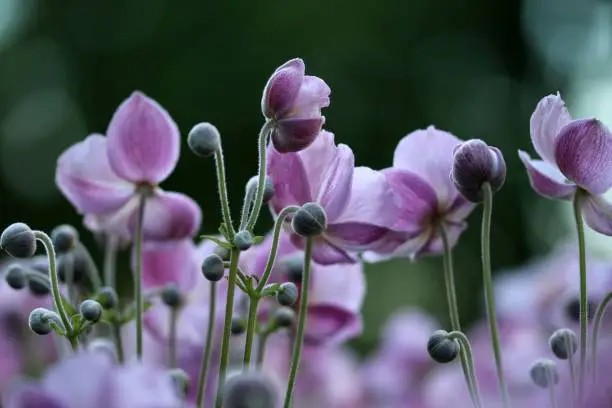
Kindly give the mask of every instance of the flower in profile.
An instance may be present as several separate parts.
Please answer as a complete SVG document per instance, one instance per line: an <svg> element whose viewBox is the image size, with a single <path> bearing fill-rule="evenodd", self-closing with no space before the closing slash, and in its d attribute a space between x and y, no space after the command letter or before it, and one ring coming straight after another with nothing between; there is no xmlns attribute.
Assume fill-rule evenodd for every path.
<svg viewBox="0 0 612 408"><path fill-rule="evenodd" d="M305 66L303 60L297 58L289 61L277 68L268 81L264 90L262 101L262 112L267 119L273 122L272 141L277 151L282 153L299 151L309 146L316 139L326 119L321 114L321 109L330 105L330 89L324 81L318 77L305 75Z"/></svg>
<svg viewBox="0 0 612 408"><path fill-rule="evenodd" d="M182 403L177 396L169 375L158 367L132 363L117 367L104 353L91 353L83 352L72 355L61 361L47 371L41 381L37 382L23 380L14 382L11 387L3 396L3 406L10 408L24 407L79 408L85 407L98 408L180 408Z"/></svg>
<svg viewBox="0 0 612 408"><path fill-rule="evenodd" d="M275 194L269 203L272 213L277 214L286 206L315 202L324 209L327 220L327 227L324 233L314 239L313 260L321 264L347 263L355 262L356 258L351 252L379 249L388 250L398 245L398 233L393 229L399 217L399 209L392 191L383 174L366 167L354 167L354 155L348 146L334 144L334 134L323 130L318 138L307 148L297 153L280 154L270 145L268 153L268 174L274 186ZM297 246L303 248L305 240L296 234L291 234L291 240Z"/></svg>
<svg viewBox="0 0 612 408"><path fill-rule="evenodd" d="M577 192L581 190L580 204L587 224L596 231L606 235L612 235L612 205L601 196L612 187L612 135L605 125L596 119L586 119L572 120L561 97L557 94L547 96L540 100L531 117L530 127L531 139L535 149L542 159L533 159L525 152L519 150L519 155L527 170L532 188L539 194L550 199L572 200Z"/></svg>
<svg viewBox="0 0 612 408"><path fill-rule="evenodd" d="M404 137L399 143L395 150L392 167L382 171L400 204L398 224L405 235L401 246L391 254L374 251L365 254L364 260L373 261L383 260L393 256L406 256L414 259L420 256L438 254L442 252L443 246L440 230L444 228L450 247L455 245L460 235L467 225L465 219L476 206L464 198L458 191L450 177L453 164L453 153L456 147L460 145L461 140L451 134L430 126L424 130L417 130Z"/></svg>
<svg viewBox="0 0 612 408"><path fill-rule="evenodd" d="M179 130L169 114L156 102L140 92L135 92L120 105L111 120L105 137L99 134L92 134L83 141L71 146L59 157L56 172L56 182L62 192L81 214L85 214L85 223L93 230L107 233L128 239L133 234L137 218L137 210L140 194L147 194L143 229L145 238L159 240L191 237L199 227L201 215L198 205L186 195L161 190L158 185L171 174L178 160L180 147Z"/></svg>

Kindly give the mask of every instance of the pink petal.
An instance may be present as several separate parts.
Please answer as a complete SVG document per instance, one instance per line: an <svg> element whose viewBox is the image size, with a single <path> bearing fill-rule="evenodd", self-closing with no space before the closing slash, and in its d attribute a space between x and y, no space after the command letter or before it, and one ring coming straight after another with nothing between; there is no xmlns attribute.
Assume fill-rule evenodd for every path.
<svg viewBox="0 0 612 408"><path fill-rule="evenodd" d="M294 153L281 154L271 145L269 144L267 158L267 173L274 185L275 193L269 204L273 212L277 214L285 207L291 205L300 205L313 200L310 191L309 181L301 159L298 154Z"/></svg>
<svg viewBox="0 0 612 408"><path fill-rule="evenodd" d="M546 161L551 163L555 163L555 146L556 140L562 128L571 121L571 117L566 108L564 102L559 94L554 95L549 95L541 99L537 105L531 117L530 126L531 139L537 153Z"/></svg>
<svg viewBox="0 0 612 408"><path fill-rule="evenodd" d="M394 154L393 167L410 171L419 176L435 190L441 207L446 208L451 205L458 193L449 176L452 168L454 150L462 141L450 133L439 130L430 125L427 129L415 131L404 137L399 143Z"/></svg>
<svg viewBox="0 0 612 408"><path fill-rule="evenodd" d="M38 384L31 383L13 378L13 383L9 384L9 388L4 393L2 400L4 407L9 408L63 408L66 406L59 401L49 392L45 390Z"/></svg>
<svg viewBox="0 0 612 408"><path fill-rule="evenodd" d="M339 307L331 305L316 305L308 308L308 319L306 323L304 338L304 342L310 346L331 345L340 344L361 334L363 327L361 316L358 314L352 313Z"/></svg>
<svg viewBox="0 0 612 408"><path fill-rule="evenodd" d="M444 252L443 242L437 229L431 236L425 245L420 248L417 252L413 254L412 259L415 260L423 256L440 255ZM446 232L451 250L456 245L463 231L467 228L467 222L455 223L446 222L445 224Z"/></svg>
<svg viewBox="0 0 612 408"><path fill-rule="evenodd" d="M167 178L175 167L179 157L180 143L178 127L165 109L155 101L140 92L136 91L120 105L112 118L107 131L108 143L108 156L113 170L124 179L137 183L144 182L155 185Z"/></svg>
<svg viewBox="0 0 612 408"><path fill-rule="evenodd" d="M548 162L541 160L532 160L526 152L519 150L519 156L527 170L532 188L539 194L545 197L555 199L571 199L575 193L576 187L573 183L567 181L566 177L556 168Z"/></svg>
<svg viewBox="0 0 612 408"><path fill-rule="evenodd" d="M471 213L476 207L476 204L469 201L462 196L458 195L455 200L453 204L447 210L444 220L454 223L460 223L464 221Z"/></svg>
<svg viewBox="0 0 612 408"><path fill-rule="evenodd" d="M305 76L294 103L289 116L297 118L317 118L321 116L321 108L328 107L330 103L330 97L331 90L327 84L321 79L315 76Z"/></svg>
<svg viewBox="0 0 612 408"><path fill-rule="evenodd" d="M556 162L563 174L568 177L571 181L595 195L602 194L612 187L612 135L605 125L596 119L575 120L563 128L556 142L555 153Z"/></svg>
<svg viewBox="0 0 612 408"><path fill-rule="evenodd" d="M612 236L612 204L607 201L601 196L589 196L582 198L581 205L585 221L592 229L607 236Z"/></svg>
<svg viewBox="0 0 612 408"><path fill-rule="evenodd" d="M272 133L272 141L276 149L281 153L296 152L303 150L312 144L319 134L325 121L323 115L315 118L292 118L282 119L276 122L275 128Z"/></svg>
<svg viewBox="0 0 612 408"><path fill-rule="evenodd" d="M316 238L313 247L312 256L312 260L322 265L329 265L347 263L356 263L356 257L348 253L346 250L322 236ZM305 239L302 237L292 233L290 237L293 245L300 249L304 249L305 245Z"/></svg>
<svg viewBox="0 0 612 408"><path fill-rule="evenodd" d="M262 111L265 117L277 119L281 117L292 108L294 102L297 97L304 78L305 68L303 60L296 58L287 62L275 70L265 87L262 99Z"/></svg>
<svg viewBox="0 0 612 408"><path fill-rule="evenodd" d="M110 167L106 152L107 140L103 136L94 134L88 137L83 141L68 148L58 159L56 173L56 183L61 191L80 213L103 213L115 211L129 200L133 194L134 186L118 177Z"/></svg>
<svg viewBox="0 0 612 408"><path fill-rule="evenodd" d="M338 306L355 313L359 312L362 307L366 292L366 282L363 263L354 263L352 264L345 264L325 265L313 264L311 285L310 290L309 305L314 306L318 304L325 304Z"/></svg>
<svg viewBox="0 0 612 408"><path fill-rule="evenodd" d="M186 293L191 291L197 279L200 278L200 257L193 242L187 238L179 241L155 242L151 241L144 244L142 258L142 273L143 285L144 289L164 286L171 283L177 284L181 291Z"/></svg>

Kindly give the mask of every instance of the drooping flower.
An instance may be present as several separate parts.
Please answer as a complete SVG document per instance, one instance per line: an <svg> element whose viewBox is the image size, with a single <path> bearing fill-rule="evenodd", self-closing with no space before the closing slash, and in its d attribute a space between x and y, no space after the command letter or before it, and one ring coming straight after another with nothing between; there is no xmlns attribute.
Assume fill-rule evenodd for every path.
<svg viewBox="0 0 612 408"><path fill-rule="evenodd" d="M162 190L157 186L171 174L178 160L180 147L179 130L169 114L156 102L140 92L135 92L120 105L110 122L106 137L95 133L67 149L57 161L56 182L62 192L81 214L85 215L85 223L93 230L107 233L123 238L132 237L137 219L137 210L140 194L147 194L143 227L145 238L159 240L191 237L199 227L201 215L198 205L186 195Z"/></svg>
<svg viewBox="0 0 612 408"><path fill-rule="evenodd" d="M444 228L450 247L455 245L460 235L467 225L465 219L474 208L473 204L460 195L450 177L453 163L453 151L462 141L451 134L430 126L426 129L414 131L402 139L395 150L392 167L382 171L400 203L400 207L398 224L405 235L401 246L391 254L374 251L365 254L364 260L375 261L387 259L393 256L406 256L414 259L420 256L442 253L443 243L439 229Z"/></svg>
<svg viewBox="0 0 612 408"><path fill-rule="evenodd" d="M612 187L612 135L605 125L596 119L586 119L572 120L561 97L557 94L547 96L540 100L532 115L530 125L531 139L535 149L542 159L534 160L524 151L519 151L519 155L527 170L532 188L539 194L550 199L572 200L578 190L582 191L580 204L587 224L596 231L606 235L612 235L612 205L601 196Z"/></svg>
<svg viewBox="0 0 612 408"><path fill-rule="evenodd" d="M393 229L399 217L399 209L393 193L383 174L366 167L354 167L354 155L348 146L334 144L334 134L323 130L318 138L307 148L297 153L280 154L271 144L268 149L268 174L274 186L275 194L269 203L272 213L277 214L285 207L291 205L302 205L308 202L316 202L324 209L327 217L327 229L323 234L316 238L313 253L313 259L320 264L328 264L355 262L356 258L351 252L379 249L389 250L399 245L398 234ZM291 234L291 240L297 246L303 248L304 243L302 238L296 234Z"/></svg>
<svg viewBox="0 0 612 408"><path fill-rule="evenodd" d="M296 152L309 146L316 139L326 119L321 114L321 109L328 106L330 102L330 89L324 81L318 77L305 75L305 66L303 60L297 58L289 61L277 68L268 81L264 90L262 101L262 112L267 119L273 122L272 141L277 151L284 153L289 152Z"/></svg>

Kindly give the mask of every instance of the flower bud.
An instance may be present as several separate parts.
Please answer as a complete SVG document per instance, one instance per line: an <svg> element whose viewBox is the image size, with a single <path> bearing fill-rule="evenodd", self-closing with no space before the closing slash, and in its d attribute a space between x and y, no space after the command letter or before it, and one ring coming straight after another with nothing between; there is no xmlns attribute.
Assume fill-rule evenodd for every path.
<svg viewBox="0 0 612 408"><path fill-rule="evenodd" d="M491 147L481 140L473 139L463 143L455 149L451 179L460 193L468 200L475 203L483 202L483 196L482 187L484 183L489 183L493 192L499 191L505 182L506 174L506 165L501 151L495 147Z"/></svg>
<svg viewBox="0 0 612 408"><path fill-rule="evenodd" d="M17 258L28 258L33 256L36 251L36 238L34 233L29 226L23 223L14 223L5 229L0 236L0 249L3 249L10 255Z"/></svg>
<svg viewBox="0 0 612 408"><path fill-rule="evenodd" d="M171 308L177 308L181 306L182 302L182 296L180 290L176 284L170 283L163 288L161 294L161 298L163 303L167 306Z"/></svg>
<svg viewBox="0 0 612 408"><path fill-rule="evenodd" d="M99 337L90 341L87 347L88 350L95 353L101 353L109 357L113 361L117 361L117 350L114 342L105 338Z"/></svg>
<svg viewBox="0 0 612 408"><path fill-rule="evenodd" d="M246 328L245 322L243 318L239 316L233 316L231 322L231 327L230 327L232 336L233 335L239 335L243 334Z"/></svg>
<svg viewBox="0 0 612 408"><path fill-rule="evenodd" d="M223 278L225 272L224 261L219 255L215 254L211 254L205 258L202 264L201 269L203 274L206 279L212 282L217 282Z"/></svg>
<svg viewBox="0 0 612 408"><path fill-rule="evenodd" d="M274 185L270 177L266 175L265 179L263 203L267 203L274 197L275 191ZM247 192L252 189L255 193L258 185L259 177L254 175L249 181L246 188Z"/></svg>
<svg viewBox="0 0 612 408"><path fill-rule="evenodd" d="M221 149L220 133L214 125L206 122L202 122L195 125L188 134L187 142L191 150L197 155L201 157L207 157L211 156Z"/></svg>
<svg viewBox="0 0 612 408"><path fill-rule="evenodd" d="M294 310L288 307L282 307L275 309L271 316L272 323L279 327L286 328L291 327L295 324L296 318L296 314Z"/></svg>
<svg viewBox="0 0 612 408"><path fill-rule="evenodd" d="M52 242L56 252L59 253L64 253L69 251L73 249L76 243L79 239L79 235L77 230L73 226L69 225L60 225L52 230L51 235Z"/></svg>
<svg viewBox="0 0 612 408"><path fill-rule="evenodd" d="M101 287L96 297L101 306L105 309L113 309L117 307L119 303L118 293L111 287Z"/></svg>
<svg viewBox="0 0 612 408"><path fill-rule="evenodd" d="M300 255L296 255L287 257L281 260L280 263L283 268L285 274L288 281L292 282L297 284L302 282L304 262L304 257L301 253Z"/></svg>
<svg viewBox="0 0 612 408"><path fill-rule="evenodd" d="M229 261L230 259L230 252L228 249L221 246L217 246L214 250L214 254L218 255L223 261Z"/></svg>
<svg viewBox="0 0 612 408"><path fill-rule="evenodd" d="M233 243L239 250L244 251L248 250L254 243L254 239L251 233L247 230L243 230L236 233Z"/></svg>
<svg viewBox="0 0 612 408"><path fill-rule="evenodd" d="M53 329L50 322L52 322L59 327L63 329L63 326L60 317L54 312L50 310L43 308L36 308L30 313L28 321L29 326L32 331L37 334L42 335L46 335L50 333Z"/></svg>
<svg viewBox="0 0 612 408"><path fill-rule="evenodd" d="M100 303L94 300L90 299L86 299L80 304L79 309L80 313L85 320L95 323L99 321L102 316L103 311L102 307Z"/></svg>
<svg viewBox="0 0 612 408"><path fill-rule="evenodd" d="M283 306L289 306L293 305L296 301L298 297L298 288L294 283L290 282L286 282L281 284L278 292L276 297L279 304Z"/></svg>
<svg viewBox="0 0 612 408"><path fill-rule="evenodd" d="M224 390L224 408L269 408L277 406L279 396L277 387L267 375L260 371L250 370L231 375L227 378Z"/></svg>
<svg viewBox="0 0 612 408"><path fill-rule="evenodd" d="M17 264L13 264L9 266L4 278L8 285L12 288L16 290L22 289L26 286L27 282L25 271L24 272L23 267Z"/></svg>
<svg viewBox="0 0 612 408"><path fill-rule="evenodd" d="M531 367L530 372L530 376L533 382L540 387L544 388L548 388L557 384L559 380L559 376L556 368L556 364L553 360L547 359L540 359L535 362Z"/></svg>
<svg viewBox="0 0 612 408"><path fill-rule="evenodd" d="M565 313L568 319L572 322L578 323L580 319L580 299L577 297L572 299L566 304L565 309ZM597 306L593 301L587 300L587 317L588 321L592 320L596 312Z"/></svg>
<svg viewBox="0 0 612 408"><path fill-rule="evenodd" d="M427 344L427 349L429 354L433 360L439 363L449 363L456 359L460 351L460 347L457 341L449 338L448 332L441 330L437 330L430 337Z"/></svg>
<svg viewBox="0 0 612 408"><path fill-rule="evenodd" d="M555 331L551 336L549 340L549 346L554 355L559 359L566 360L576 352L578 343L576 334L570 329L563 328Z"/></svg>
<svg viewBox="0 0 612 408"><path fill-rule="evenodd" d="M81 284L88 277L88 269L90 266L87 256L82 249L77 249L66 253L58 255L57 264L57 268L58 278L61 283L67 283L69 279L74 284Z"/></svg>
<svg viewBox="0 0 612 408"><path fill-rule="evenodd" d="M51 286L48 277L36 271L33 271L27 275L27 282L28 288L32 295L36 297L41 297L49 295L51 291Z"/></svg>
<svg viewBox="0 0 612 408"><path fill-rule="evenodd" d="M319 205L313 202L310 202L303 205L294 215L292 221L292 227L294 232L299 235L305 237L311 237L319 235L323 233L327 226L327 221L324 209Z"/></svg>
<svg viewBox="0 0 612 408"><path fill-rule="evenodd" d="M190 381L189 377L185 371L181 369L175 368L169 370L169 374L173 385L175 388L178 397L182 399L186 397L189 392L190 386Z"/></svg>

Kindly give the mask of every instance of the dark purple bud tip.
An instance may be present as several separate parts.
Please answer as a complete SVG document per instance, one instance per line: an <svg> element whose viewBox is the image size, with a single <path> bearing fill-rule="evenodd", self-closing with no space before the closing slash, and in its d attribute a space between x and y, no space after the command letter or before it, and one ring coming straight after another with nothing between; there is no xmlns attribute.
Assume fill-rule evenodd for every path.
<svg viewBox="0 0 612 408"><path fill-rule="evenodd" d="M203 274L206 279L212 282L217 282L223 278L225 272L224 261L219 255L215 254L211 254L205 258L202 264L201 269Z"/></svg>
<svg viewBox="0 0 612 408"><path fill-rule="evenodd" d="M48 277L36 271L32 271L32 272L26 275L28 288L31 294L36 297L41 297L49 295L51 291L51 286Z"/></svg>
<svg viewBox="0 0 612 408"><path fill-rule="evenodd" d="M310 202L303 205L294 215L292 221L292 227L295 233L304 237L313 237L321 234L326 230L327 224L326 214L323 208L315 202Z"/></svg>
<svg viewBox="0 0 612 408"><path fill-rule="evenodd" d="M563 360L567 360L570 356L574 355L577 349L577 343L578 343L576 334L570 329L566 328L562 328L555 331L551 336L549 340L549 346L554 355L558 358Z"/></svg>
<svg viewBox="0 0 612 408"><path fill-rule="evenodd" d="M103 309L100 303L94 300L90 299L86 299L80 304L79 309L80 313L83 317L86 320L94 323L99 321L102 316Z"/></svg>
<svg viewBox="0 0 612 408"><path fill-rule="evenodd" d="M0 249L3 249L10 255L17 258L28 258L34 255L36 250L36 238L34 233L29 226L23 223L14 223L5 229L0 236Z"/></svg>
<svg viewBox="0 0 612 408"><path fill-rule="evenodd" d="M164 304L170 308L174 309L179 308L182 304L182 295L180 290L178 286L174 283L169 283L162 289L161 294L161 299Z"/></svg>
<svg viewBox="0 0 612 408"><path fill-rule="evenodd" d="M79 235L77 230L73 226L69 225L60 225L52 230L51 235L52 242L56 252L61 254L68 252L73 249L75 245L79 239Z"/></svg>
<svg viewBox="0 0 612 408"><path fill-rule="evenodd" d="M173 386L176 392L178 397L182 399L186 397L189 392L190 388L190 381L189 377L185 371L181 369L175 368L168 371Z"/></svg>
<svg viewBox="0 0 612 408"><path fill-rule="evenodd" d="M571 322L578 323L580 319L580 298L573 298L566 304L565 309L565 313L567 317ZM592 320L596 312L597 306L593 301L587 300L587 317L588 321Z"/></svg>
<svg viewBox="0 0 612 408"><path fill-rule="evenodd" d="M224 408L269 408L277 406L277 403L279 395L277 387L267 375L260 371L251 370L229 375L226 381L224 392L223 405Z"/></svg>
<svg viewBox="0 0 612 408"><path fill-rule="evenodd" d="M429 354L433 360L439 363L448 363L454 361L458 356L460 349L458 342L449 338L448 332L441 330L437 330L430 337L427 344L427 349Z"/></svg>
<svg viewBox="0 0 612 408"><path fill-rule="evenodd" d="M244 333L246 328L246 326L245 322L243 318L239 316L233 316L231 321L231 325L230 330L232 335L240 335Z"/></svg>
<svg viewBox="0 0 612 408"><path fill-rule="evenodd" d="M530 371L530 376L533 382L538 386L544 388L548 388L553 386L559 382L559 376L557 371L556 364L553 360L547 359L541 359L532 364Z"/></svg>
<svg viewBox="0 0 612 408"><path fill-rule="evenodd" d="M23 267L17 264L13 264L9 266L9 267L5 275L5 280L10 287L16 290L22 289L26 286L27 282L25 271L24 272Z"/></svg>
<svg viewBox="0 0 612 408"><path fill-rule="evenodd" d="M191 130L188 135L187 141L190 148L195 154L201 157L209 157L211 156L221 149L220 133L214 125L206 122L202 122L195 125Z"/></svg>
<svg viewBox="0 0 612 408"><path fill-rule="evenodd" d="M263 203L267 203L274 197L275 191L274 185L270 177L266 175L265 179L264 190ZM256 188L257 189L259 178L258 176L253 176L249 181L246 188L247 192L253 188L253 192L257 192Z"/></svg>
<svg viewBox="0 0 612 408"><path fill-rule="evenodd" d="M505 182L506 174L506 165L501 151L495 147L491 147L481 140L473 139L463 143L455 149L451 178L459 192L468 200L475 203L483 202L483 196L482 187L484 183L489 183L493 192L499 191Z"/></svg>
<svg viewBox="0 0 612 408"><path fill-rule="evenodd" d="M272 323L278 327L282 328L286 328L291 327L295 324L296 318L296 314L292 308L286 307L281 307L274 310L274 311L271 317Z"/></svg>
<svg viewBox="0 0 612 408"><path fill-rule="evenodd" d="M50 310L43 308L36 308L30 313L28 321L30 329L35 333L41 335L46 335L50 333L53 329L52 325L55 325L59 328L63 328L60 317L54 312Z"/></svg>
<svg viewBox="0 0 612 408"><path fill-rule="evenodd" d="M280 305L285 306L289 306L293 305L297 301L298 295L298 288L294 283L290 282L286 282L281 284L279 290L277 294L277 300Z"/></svg>
<svg viewBox="0 0 612 408"><path fill-rule="evenodd" d="M97 297L98 301L104 309L113 309L117 307L119 303L118 293L111 287L102 287L99 291Z"/></svg>
<svg viewBox="0 0 612 408"><path fill-rule="evenodd" d="M245 229L241 231L237 232L234 238L233 243L235 247L242 251L248 250L254 243L254 239L251 233Z"/></svg>

